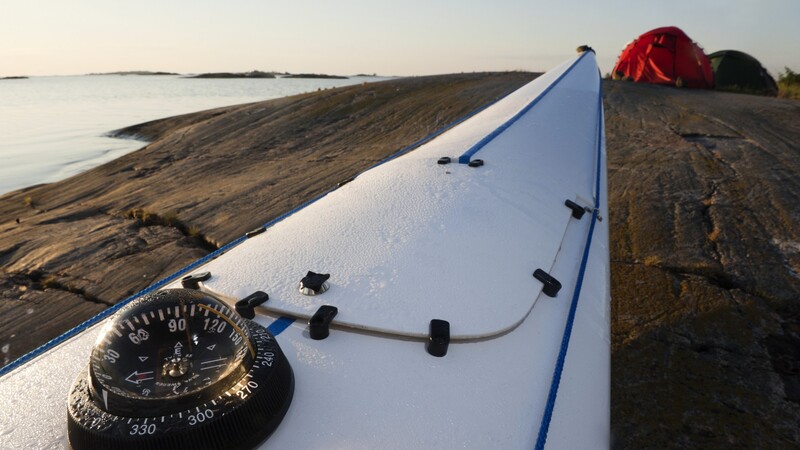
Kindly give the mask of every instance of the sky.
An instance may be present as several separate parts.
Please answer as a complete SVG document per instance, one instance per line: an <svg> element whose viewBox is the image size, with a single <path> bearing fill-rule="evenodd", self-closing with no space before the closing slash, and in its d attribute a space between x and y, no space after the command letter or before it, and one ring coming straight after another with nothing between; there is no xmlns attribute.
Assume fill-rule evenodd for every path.
<svg viewBox="0 0 800 450"><path fill-rule="evenodd" d="M0 76L66 75L131 70L145 70L190 73L257 70L339 74L420 75L460 72L507 70L545 71L575 54L576 46L587 43L596 50L601 73L609 73L625 44L650 29L671 25L680 27L709 53L733 48L754 55L775 76L786 66L800 72L800 0L675 0L671 1L589 0L572 1L502 0L276 0L134 0L0 0Z"/></svg>

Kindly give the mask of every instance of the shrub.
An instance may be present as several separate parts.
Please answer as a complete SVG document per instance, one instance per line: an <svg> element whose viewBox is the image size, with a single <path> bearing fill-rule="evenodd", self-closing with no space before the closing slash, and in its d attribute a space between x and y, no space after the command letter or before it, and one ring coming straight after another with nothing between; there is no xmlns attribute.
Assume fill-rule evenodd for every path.
<svg viewBox="0 0 800 450"><path fill-rule="evenodd" d="M779 74L778 77L779 97L786 98L800 99L800 74L796 73L788 67L784 67L784 72Z"/></svg>
<svg viewBox="0 0 800 450"><path fill-rule="evenodd" d="M790 85L795 85L800 84L800 74L794 72L788 67L784 67L784 72L778 75L778 83L784 83Z"/></svg>

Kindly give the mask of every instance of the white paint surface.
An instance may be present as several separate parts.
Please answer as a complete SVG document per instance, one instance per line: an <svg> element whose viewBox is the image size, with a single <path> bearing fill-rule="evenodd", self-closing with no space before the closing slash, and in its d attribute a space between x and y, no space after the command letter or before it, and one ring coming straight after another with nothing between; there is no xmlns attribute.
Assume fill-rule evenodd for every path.
<svg viewBox="0 0 800 450"><path fill-rule="evenodd" d="M295 398L281 426L261 448L349 449L396 448L532 448L538 434L589 228L588 214L578 222L562 204L567 197L590 203L594 197L599 79L593 55L587 55L537 106L475 156L487 162L478 170L461 165L437 166L439 156L455 156L521 109L555 74L549 73L483 113L408 155L371 171L204 267L215 275L209 286L239 297L257 288L268 291L278 313L262 311L256 320L267 326L285 311L310 315L320 303L339 302L341 322L324 341L311 340L302 319L276 337L296 373ZM609 438L609 306L608 219L596 224L570 346L548 436L547 448L608 448ZM66 448L66 397L73 380L87 364L96 326L0 379L0 448ZM422 339L353 331L352 326L385 329L391 333L414 335L426 333L429 318L450 319L454 335L488 337L452 343L444 358L428 356ZM292 294L297 282L307 269L332 272L332 289L318 298ZM538 283L530 276L535 264L543 264L564 286L555 299L538 294ZM601 173L600 216L607 218L604 164Z"/></svg>
<svg viewBox="0 0 800 450"><path fill-rule="evenodd" d="M455 160L482 138L525 107L570 65L564 64L457 127L411 153L369 171L296 214L285 219L255 238L202 268L213 273L206 286L213 291L241 298L259 289L271 295L265 308L276 313L308 318L324 303L339 308L336 324L398 335L426 337L431 318L450 321L453 339L479 338L504 333L518 325L532 308L542 284L531 276L536 269L550 271L571 213L563 201L592 196L591 175L573 180L575 173L591 174L595 157L581 154L594 147L597 86L584 86L585 72L593 69L589 63L576 66L576 78L567 77L533 109L475 155L487 164L475 169L463 164L437 165L438 158L449 155ZM331 290L317 297L303 296L296 287L308 270L331 274Z"/></svg>

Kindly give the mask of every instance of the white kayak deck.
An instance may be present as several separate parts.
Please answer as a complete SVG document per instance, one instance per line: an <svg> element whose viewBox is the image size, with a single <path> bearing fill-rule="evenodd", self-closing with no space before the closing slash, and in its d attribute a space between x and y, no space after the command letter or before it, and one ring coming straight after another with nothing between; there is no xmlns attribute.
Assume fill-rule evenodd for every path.
<svg viewBox="0 0 800 450"><path fill-rule="evenodd" d="M568 199L592 208L599 194L598 218L607 218L605 164L599 72L592 52L567 61L496 104L412 152L373 169L192 272L211 271L212 277L204 286L234 300L261 289L271 296L254 320L269 327L285 316L308 319L323 303L340 309L328 339L310 340L305 320L297 320L276 336L294 371L297 389L285 419L262 448L532 448L544 433L547 448L607 448L609 444L609 279L607 220L595 220L590 212L577 221L563 202ZM66 396L74 379L85 368L99 326L95 326L0 378L0 448L66 448ZM445 357L435 358L424 350L430 319L448 320L453 340ZM309 270L331 274L329 291L313 298L297 292L298 280ZM457 162L458 157L506 122L509 126L470 157L485 160L485 166L473 168ZM564 285L556 298L546 297L532 272L541 267ZM553 382L559 354L563 358L563 371ZM451 165L436 164L443 155L453 158Z"/></svg>
<svg viewBox="0 0 800 450"><path fill-rule="evenodd" d="M427 337L430 319L448 320L452 339L482 338L506 332L521 323L533 306L543 285L532 276L535 269L551 270L572 212L563 203L568 199L590 207L594 177L576 174L593 174L597 117L597 83L581 82L597 70L590 63L574 67L575 76L565 78L534 108L473 156L486 162L481 168L461 164L437 165L440 156L458 157L537 98L553 79L572 66L568 63L533 82L417 150L364 173L351 182L277 224L204 267L213 277L205 283L210 290L240 299L259 289L271 297L264 307L271 312L309 319L323 303L339 309L335 324L410 337ZM315 298L298 293L298 282L309 271L331 274L329 292ZM587 133L575 133L570 130L591 130Z"/></svg>

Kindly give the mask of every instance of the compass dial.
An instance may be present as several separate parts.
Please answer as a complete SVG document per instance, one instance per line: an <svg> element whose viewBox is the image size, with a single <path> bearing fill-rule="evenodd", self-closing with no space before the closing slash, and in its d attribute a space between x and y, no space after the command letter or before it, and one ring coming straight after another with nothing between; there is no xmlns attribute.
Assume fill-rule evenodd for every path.
<svg viewBox="0 0 800 450"><path fill-rule="evenodd" d="M90 448L110 445L119 448L172 448L170 443L182 446L192 443L198 448L237 448L237 442L259 442L277 427L291 402L294 386L291 368L271 334L263 327L240 316L217 298L196 290L170 289L141 297L122 309L104 326L92 351L88 370L76 381L69 399L69 435L72 448Z"/></svg>
<svg viewBox="0 0 800 450"><path fill-rule="evenodd" d="M92 351L90 368L91 388L94 398L110 412L129 414L148 414L152 408L164 412L164 400L168 401L169 409L177 411L188 405L215 395L213 387L227 386L241 378L252 365L256 355L247 324L227 306L198 291L184 290L177 295L168 291L157 292L145 302L139 303L106 325Z"/></svg>

